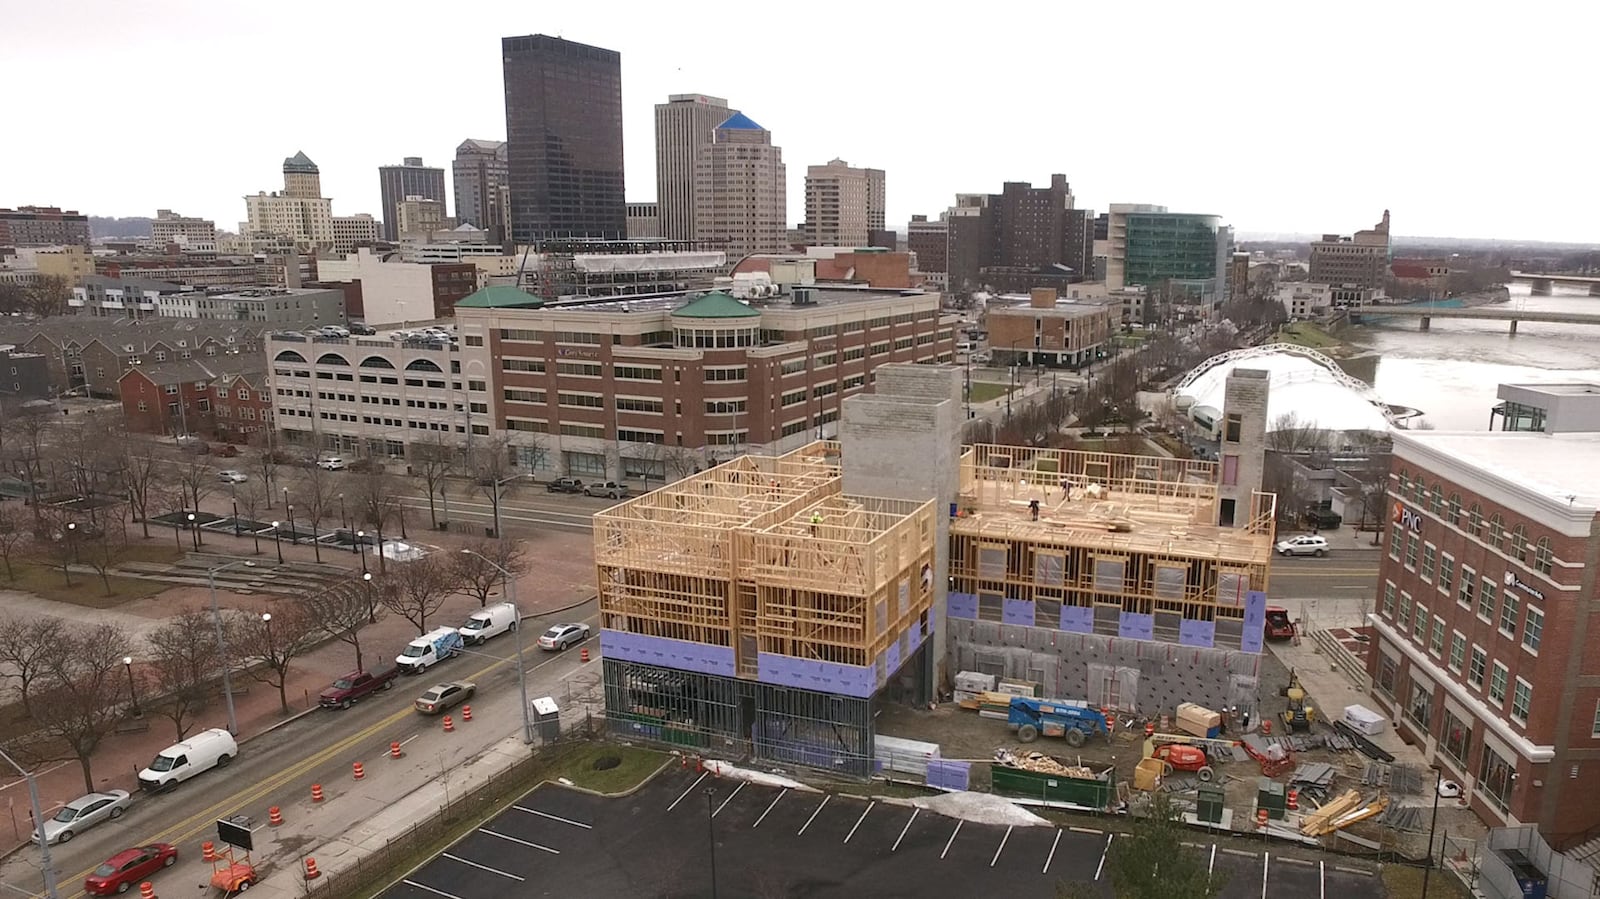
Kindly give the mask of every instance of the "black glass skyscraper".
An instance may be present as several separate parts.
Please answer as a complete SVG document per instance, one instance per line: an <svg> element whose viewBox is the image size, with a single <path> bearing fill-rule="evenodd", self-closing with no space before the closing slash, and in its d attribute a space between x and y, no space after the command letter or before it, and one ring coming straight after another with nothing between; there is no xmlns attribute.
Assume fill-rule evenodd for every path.
<svg viewBox="0 0 1600 899"><path fill-rule="evenodd" d="M512 235L517 244L554 237L590 237L621 239L626 231L620 74L620 53L544 35L502 38Z"/></svg>

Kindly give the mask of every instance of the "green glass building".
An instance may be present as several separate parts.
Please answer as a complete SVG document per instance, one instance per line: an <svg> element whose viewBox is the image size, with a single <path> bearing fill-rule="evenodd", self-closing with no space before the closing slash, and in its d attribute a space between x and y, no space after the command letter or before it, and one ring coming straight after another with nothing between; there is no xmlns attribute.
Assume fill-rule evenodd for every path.
<svg viewBox="0 0 1600 899"><path fill-rule="evenodd" d="M1226 263L1231 251L1231 237L1222 229L1220 217L1211 215L1149 212L1127 214L1124 283L1131 285L1155 285L1167 280L1196 281L1215 279L1215 288L1220 294L1226 278Z"/></svg>

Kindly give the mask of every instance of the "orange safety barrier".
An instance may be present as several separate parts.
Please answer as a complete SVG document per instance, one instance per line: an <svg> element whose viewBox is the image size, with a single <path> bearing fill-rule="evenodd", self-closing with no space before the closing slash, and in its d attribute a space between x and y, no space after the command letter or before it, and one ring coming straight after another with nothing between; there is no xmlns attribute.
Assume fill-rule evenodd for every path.
<svg viewBox="0 0 1600 899"><path fill-rule="evenodd" d="M269 808L269 824L272 826L279 826L283 824L284 820L281 812L280 807L274 806Z"/></svg>
<svg viewBox="0 0 1600 899"><path fill-rule="evenodd" d="M203 861L212 862L217 859L214 843L209 841L202 842L202 855Z"/></svg>
<svg viewBox="0 0 1600 899"><path fill-rule="evenodd" d="M468 721L472 720L472 711L470 705L463 705L462 710L462 721Z"/></svg>
<svg viewBox="0 0 1600 899"><path fill-rule="evenodd" d="M1291 811L1298 811L1298 790L1294 789L1290 789L1287 793L1287 809Z"/></svg>
<svg viewBox="0 0 1600 899"><path fill-rule="evenodd" d="M364 778L364 769L361 762L353 762L353 778L357 780Z"/></svg>
<svg viewBox="0 0 1600 899"><path fill-rule="evenodd" d="M443 719L443 730L448 733L454 731L454 724L450 715L446 715Z"/></svg>
<svg viewBox="0 0 1600 899"><path fill-rule="evenodd" d="M324 799L324 795L322 787L320 784L313 784L311 787L311 797L313 802L322 802Z"/></svg>
<svg viewBox="0 0 1600 899"><path fill-rule="evenodd" d="M1272 721L1268 718L1264 718L1261 723L1261 731L1263 735L1270 736L1272 732Z"/></svg>
<svg viewBox="0 0 1600 899"><path fill-rule="evenodd" d="M401 744L397 741L391 742L390 749L390 757L396 759L401 758L403 753L402 754Z"/></svg>
<svg viewBox="0 0 1600 899"><path fill-rule="evenodd" d="M1256 821L1257 827L1263 829L1267 827L1269 816L1268 810L1264 809L1258 809L1256 817Z"/></svg>
<svg viewBox="0 0 1600 899"><path fill-rule="evenodd" d="M586 663L590 661L590 655L588 647L581 648L580 656L580 660L582 663Z"/></svg>
<svg viewBox="0 0 1600 899"><path fill-rule="evenodd" d="M311 880L320 877L321 872L318 869L315 859L311 857L307 857L305 861L305 880Z"/></svg>
<svg viewBox="0 0 1600 899"><path fill-rule="evenodd" d="M1147 722L1144 729L1145 737L1149 738L1153 736L1155 732L1155 726L1153 722Z"/></svg>
<svg viewBox="0 0 1600 899"><path fill-rule="evenodd" d="M155 899L155 894L152 882L144 882L140 884L140 893L141 899Z"/></svg>

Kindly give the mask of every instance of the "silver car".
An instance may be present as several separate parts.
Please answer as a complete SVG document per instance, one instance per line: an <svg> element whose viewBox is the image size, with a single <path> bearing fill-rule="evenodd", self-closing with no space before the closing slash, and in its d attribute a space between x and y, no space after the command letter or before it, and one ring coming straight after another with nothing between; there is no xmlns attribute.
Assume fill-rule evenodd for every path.
<svg viewBox="0 0 1600 899"><path fill-rule="evenodd" d="M87 794L62 807L54 816L44 822L43 828L46 842L50 844L66 843L79 833L105 821L119 818L131 803L130 794L122 789ZM38 840L38 831L34 830L32 839Z"/></svg>

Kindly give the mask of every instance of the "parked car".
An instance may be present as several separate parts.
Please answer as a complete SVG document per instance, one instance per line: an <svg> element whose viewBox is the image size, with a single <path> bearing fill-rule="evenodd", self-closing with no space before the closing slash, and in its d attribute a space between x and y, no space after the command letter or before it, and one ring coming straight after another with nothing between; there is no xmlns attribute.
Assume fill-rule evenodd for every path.
<svg viewBox="0 0 1600 899"><path fill-rule="evenodd" d="M234 484L247 482L249 479L245 473L232 469L219 471L217 477L220 482Z"/></svg>
<svg viewBox="0 0 1600 899"><path fill-rule="evenodd" d="M239 455L238 448L231 444L225 443L218 445L211 450L214 455L223 458L233 458Z"/></svg>
<svg viewBox="0 0 1600 899"><path fill-rule="evenodd" d="M415 709L424 714L438 714L471 698L475 692L475 682L449 682L436 685L423 693L415 702Z"/></svg>
<svg viewBox="0 0 1600 899"><path fill-rule="evenodd" d="M178 860L178 849L170 843L156 843L140 847L126 849L109 858L85 879L84 890L91 895L106 896L123 893L163 868L170 867Z"/></svg>
<svg viewBox="0 0 1600 899"><path fill-rule="evenodd" d="M438 662L455 657L460 651L462 644L462 638L458 629L451 627L440 627L411 641L394 661L403 673L412 674L420 673Z"/></svg>
<svg viewBox="0 0 1600 899"><path fill-rule="evenodd" d="M370 326L359 322L351 322L348 327L351 334L361 336L369 336L374 335L378 332Z"/></svg>
<svg viewBox="0 0 1600 899"><path fill-rule="evenodd" d="M564 476L555 479L547 484L547 492L554 493L568 493L575 494L584 492L583 482L576 477Z"/></svg>
<svg viewBox="0 0 1600 899"><path fill-rule="evenodd" d="M539 637L538 644L543 649L555 651L566 650L570 645L589 639L591 632L590 627L586 624L555 624Z"/></svg>
<svg viewBox="0 0 1600 899"><path fill-rule="evenodd" d="M351 331L347 327L336 325L329 325L321 328L321 332L328 336L343 338L347 338L351 335Z"/></svg>
<svg viewBox="0 0 1600 899"><path fill-rule="evenodd" d="M150 791L167 789L213 768L225 768L238 753L238 746L233 736L224 728L213 728L191 736L184 741L169 746L156 755L149 767L138 773L141 788Z"/></svg>
<svg viewBox="0 0 1600 899"><path fill-rule="evenodd" d="M353 703L374 692L390 689L400 672L399 666L394 666L385 671L358 671L347 674L334 681L330 687L323 690L319 696L319 705L324 708L333 708L348 709Z"/></svg>
<svg viewBox="0 0 1600 899"><path fill-rule="evenodd" d="M346 464L342 458L338 457L327 457L318 460L317 466L326 470L331 471L342 470L346 468Z"/></svg>
<svg viewBox="0 0 1600 899"><path fill-rule="evenodd" d="M105 821L117 819L125 812L131 803L130 794L122 789L87 794L65 805L43 824L43 831L47 844L66 843L79 833ZM31 839L38 840L39 831L35 830Z"/></svg>
<svg viewBox="0 0 1600 899"><path fill-rule="evenodd" d="M612 481L591 483L584 488L584 494L593 497L605 497L615 499L628 498L631 489L626 485Z"/></svg>
<svg viewBox="0 0 1600 899"><path fill-rule="evenodd" d="M500 634L517 628L520 617L517 607L513 603L506 602L488 606L473 613L458 631L466 644L481 645L489 639Z"/></svg>
<svg viewBox="0 0 1600 899"><path fill-rule="evenodd" d="M1276 551L1283 556L1305 555L1324 556L1329 550L1329 545L1327 539L1319 535L1303 535L1279 541L1276 545Z"/></svg>
<svg viewBox="0 0 1600 899"><path fill-rule="evenodd" d="M1336 529L1342 526L1342 515L1327 509L1313 509L1305 514L1303 522L1306 526L1318 529Z"/></svg>

